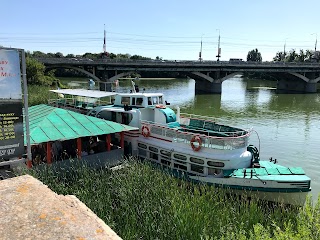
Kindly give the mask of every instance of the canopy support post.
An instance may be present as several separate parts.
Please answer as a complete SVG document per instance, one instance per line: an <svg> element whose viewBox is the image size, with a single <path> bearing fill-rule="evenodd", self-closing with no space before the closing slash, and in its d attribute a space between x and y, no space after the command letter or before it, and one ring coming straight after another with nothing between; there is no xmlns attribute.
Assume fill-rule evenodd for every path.
<svg viewBox="0 0 320 240"><path fill-rule="evenodd" d="M124 151L124 132L120 132L120 146Z"/></svg>
<svg viewBox="0 0 320 240"><path fill-rule="evenodd" d="M77 152L78 157L77 155L78 159L81 159L82 147L82 143L81 138L77 138L77 146L78 154Z"/></svg>
<svg viewBox="0 0 320 240"><path fill-rule="evenodd" d="M47 164L51 164L52 162L52 156L51 152L52 146L50 142L47 142L46 146L47 148Z"/></svg>
<svg viewBox="0 0 320 240"><path fill-rule="evenodd" d="M111 135L109 134L107 134L106 138L107 150L108 152L111 151Z"/></svg>

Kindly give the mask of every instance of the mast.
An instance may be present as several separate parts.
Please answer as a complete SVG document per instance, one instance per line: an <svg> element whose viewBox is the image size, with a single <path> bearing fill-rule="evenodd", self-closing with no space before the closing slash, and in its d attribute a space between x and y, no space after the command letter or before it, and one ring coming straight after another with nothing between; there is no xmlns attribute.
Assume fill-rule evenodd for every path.
<svg viewBox="0 0 320 240"><path fill-rule="evenodd" d="M106 55L106 36L105 23L104 26L104 37L103 50L105 57Z"/></svg>

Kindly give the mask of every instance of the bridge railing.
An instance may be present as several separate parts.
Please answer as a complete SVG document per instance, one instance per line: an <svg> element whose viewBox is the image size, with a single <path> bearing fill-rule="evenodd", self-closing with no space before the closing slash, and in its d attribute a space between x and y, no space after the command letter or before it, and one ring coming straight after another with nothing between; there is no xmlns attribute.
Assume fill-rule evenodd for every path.
<svg viewBox="0 0 320 240"><path fill-rule="evenodd" d="M200 66L209 65L213 65L217 66L221 65L224 66L226 65L231 66L235 65L236 66L242 65L246 66L248 65L273 66L283 65L288 66L306 66L311 65L309 66L315 67L319 66L320 68L320 63L316 62L286 62L274 61L266 62L244 61L217 61L205 60L201 61L187 60L145 60L123 59L100 59L78 58L36 58L41 62L48 64L59 64L65 63L63 64L71 63L69 64L92 65L102 64L111 63L109 64L116 63L141 64L148 65L202 65Z"/></svg>

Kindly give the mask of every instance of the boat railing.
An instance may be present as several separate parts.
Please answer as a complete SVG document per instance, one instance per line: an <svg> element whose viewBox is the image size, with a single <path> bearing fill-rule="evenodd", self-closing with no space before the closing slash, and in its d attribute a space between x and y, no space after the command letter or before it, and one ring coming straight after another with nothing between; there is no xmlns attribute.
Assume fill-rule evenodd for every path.
<svg viewBox="0 0 320 240"><path fill-rule="evenodd" d="M181 126L184 126L195 131L204 131L215 132L223 136L229 137L230 136L240 136L245 135L247 131L242 129L228 126L216 123L216 119L212 117L196 115L192 114L184 114L184 113L180 115L180 119L179 122Z"/></svg>
<svg viewBox="0 0 320 240"><path fill-rule="evenodd" d="M101 100L99 99L95 101L89 101L73 98L58 98L56 99L49 99L48 102L49 105L59 107L69 107L79 109L91 109L97 106L106 105L112 104L110 102Z"/></svg>
<svg viewBox="0 0 320 240"><path fill-rule="evenodd" d="M180 119L183 120L187 121L189 119L196 119L208 121L213 122L217 121L216 120L216 118L207 116L199 115L184 113L180 113Z"/></svg>
<svg viewBox="0 0 320 240"><path fill-rule="evenodd" d="M225 136L210 136L208 132L197 130L193 130L192 132L188 131L184 131L183 128L177 127L171 127L165 124L156 123L151 121L142 121L142 126L146 126L149 130L152 137L153 136L160 137L169 140L173 142L191 144L192 139L196 136L200 137L201 141L201 147L212 149L217 149L230 150L242 148L246 147L248 145L248 141L251 131L241 131L238 136L227 135L227 131Z"/></svg>

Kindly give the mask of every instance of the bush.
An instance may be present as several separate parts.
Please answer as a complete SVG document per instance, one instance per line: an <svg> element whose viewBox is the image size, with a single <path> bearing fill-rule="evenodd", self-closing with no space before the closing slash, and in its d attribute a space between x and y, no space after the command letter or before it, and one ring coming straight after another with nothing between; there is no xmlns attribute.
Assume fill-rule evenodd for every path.
<svg viewBox="0 0 320 240"><path fill-rule="evenodd" d="M26 60L26 64L27 82L28 84L37 85L43 85L50 86L55 82L58 80L54 77L54 70L50 71L45 74L45 66L41 63L35 59L31 57L27 57Z"/></svg>

